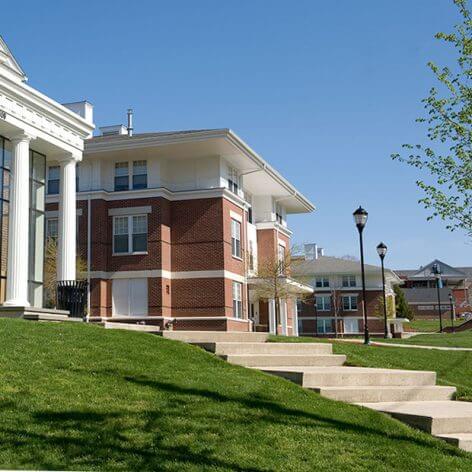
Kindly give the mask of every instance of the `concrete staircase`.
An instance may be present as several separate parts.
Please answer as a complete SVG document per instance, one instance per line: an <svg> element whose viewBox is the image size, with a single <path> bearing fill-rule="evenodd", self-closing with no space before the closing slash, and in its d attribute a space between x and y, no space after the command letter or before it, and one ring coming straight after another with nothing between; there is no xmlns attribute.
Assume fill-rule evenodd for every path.
<svg viewBox="0 0 472 472"><path fill-rule="evenodd" d="M426 431L463 449L472 451L472 403L452 401L455 395L456 387L436 386L436 373L432 371L417 371L343 366L346 356L332 354L332 345L327 343L268 343L266 333L207 332L189 331L164 331L158 334L170 339L183 341L203 348L231 363L253 368L287 379L330 399L352 403L386 413L410 425Z"/></svg>

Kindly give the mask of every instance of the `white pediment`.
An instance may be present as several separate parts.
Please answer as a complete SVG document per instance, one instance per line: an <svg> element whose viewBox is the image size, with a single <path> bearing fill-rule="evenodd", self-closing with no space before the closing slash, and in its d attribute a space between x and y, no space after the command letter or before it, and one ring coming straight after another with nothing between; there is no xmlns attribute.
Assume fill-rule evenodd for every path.
<svg viewBox="0 0 472 472"><path fill-rule="evenodd" d="M0 35L0 74L6 75L11 78L16 79L14 80L25 82L27 78L24 72L16 60L5 42Z"/></svg>

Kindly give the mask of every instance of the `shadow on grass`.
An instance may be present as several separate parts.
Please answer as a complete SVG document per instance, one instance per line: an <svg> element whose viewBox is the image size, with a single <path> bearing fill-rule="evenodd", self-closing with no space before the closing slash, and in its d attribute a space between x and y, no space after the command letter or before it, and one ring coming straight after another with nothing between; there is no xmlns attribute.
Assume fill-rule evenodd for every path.
<svg viewBox="0 0 472 472"><path fill-rule="evenodd" d="M224 444L204 440L204 434L220 434L219 425L223 422L234 422L234 431L241 431L241 425L251 421L260 423L259 430L261 434L270 426L292 427L296 424L305 428L333 429L358 435L369 434L384 438L388 434L388 439L396 447L402 447L402 443L414 443L422 447L437 449L437 445L427 438L422 439L413 435L389 434L382 427L362 424L333 417L334 407L328 414L288 407L261 395L237 394L225 394L212 389L183 386L174 383L105 371L103 375L112 375L119 380L156 392L159 396L168 398L155 409L135 409L137 404L126 404L118 411L43 410L33 413L29 424L20 428L5 424L0 425L0 448L20 450L23 463L46 469L84 468L140 470L182 470L189 467L198 470L209 468L247 472L260 472L273 470L263 458L252 461L246 456L243 462L226 453ZM446 446L440 451L451 456L464 456L457 450ZM225 416L227 410L217 406L230 403L235 404L229 415ZM195 398L212 402L205 404L195 402Z"/></svg>

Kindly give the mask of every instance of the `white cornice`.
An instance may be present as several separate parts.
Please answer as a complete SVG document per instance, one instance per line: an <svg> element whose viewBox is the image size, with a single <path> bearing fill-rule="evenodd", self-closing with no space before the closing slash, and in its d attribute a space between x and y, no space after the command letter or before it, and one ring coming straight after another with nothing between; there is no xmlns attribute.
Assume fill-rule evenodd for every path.
<svg viewBox="0 0 472 472"><path fill-rule="evenodd" d="M290 196L294 198L309 212L315 211L315 207L306 197L296 190L294 186L283 177L259 155L230 129L224 128L225 129L206 130L184 133L154 134L140 136L138 135L134 136L130 139L123 138L100 141L91 139L86 142L85 149L85 153L95 153L134 149L152 146L163 146L171 144L179 144L183 143L203 141L216 138L224 139L241 153L250 159L258 166L260 170L265 172L288 192Z"/></svg>
<svg viewBox="0 0 472 472"><path fill-rule="evenodd" d="M283 234L289 238L292 236L292 231L291 231L286 227L282 225L275 221L269 221L267 222L260 222L255 224L257 230L259 230L270 229L275 230Z"/></svg>
<svg viewBox="0 0 472 472"><path fill-rule="evenodd" d="M171 201L190 200L212 198L224 198L230 201L242 209L246 209L249 205L243 199L231 192L225 188L204 189L184 191L172 191L164 187L145 189L140 190L114 191L112 192L104 190L81 191L77 193L77 200L81 201L91 199L102 199L106 201L115 201L136 199L157 198L161 197ZM46 203L56 203L60 200L58 195L48 195L46 198Z"/></svg>
<svg viewBox="0 0 472 472"><path fill-rule="evenodd" d="M38 136L47 135L80 151L83 149L83 140L92 133L94 127L78 115L24 83L15 81L4 75L0 75L0 110L6 113L6 121Z"/></svg>

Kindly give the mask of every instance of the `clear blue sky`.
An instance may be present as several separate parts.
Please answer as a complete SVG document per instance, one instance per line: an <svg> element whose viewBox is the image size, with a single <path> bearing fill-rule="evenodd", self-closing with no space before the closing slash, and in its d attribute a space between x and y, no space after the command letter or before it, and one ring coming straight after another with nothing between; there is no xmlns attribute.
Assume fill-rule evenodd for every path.
<svg viewBox="0 0 472 472"><path fill-rule="evenodd" d="M39 1L6 2L1 8L2 23L0 32L29 76L31 85L61 102L87 99L95 105L95 121L98 126L124 121L127 107L135 108L135 132L223 127L230 127L315 203L317 212L290 218L296 243L317 242L330 255L358 255L357 234L350 214L361 203L371 214L365 232L367 262L377 263L375 246L381 239L389 246L388 265L395 268L414 268L437 257L453 265L472 265L472 246L461 233L449 233L441 222L426 222L427 212L416 203L421 193L415 188L416 171L388 158L404 143L421 141L424 133L413 121L421 113L421 101L434 81L425 64L431 58L443 63L452 52L432 37L438 30L450 30L459 17L451 0L274 1L242 0L237 2L211 1L67 1Z"/></svg>

